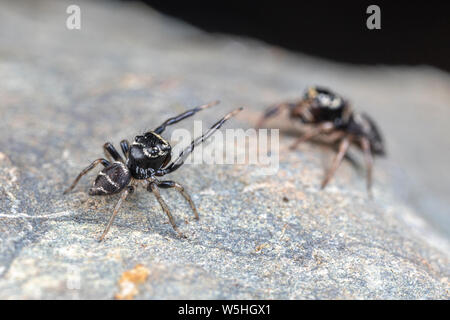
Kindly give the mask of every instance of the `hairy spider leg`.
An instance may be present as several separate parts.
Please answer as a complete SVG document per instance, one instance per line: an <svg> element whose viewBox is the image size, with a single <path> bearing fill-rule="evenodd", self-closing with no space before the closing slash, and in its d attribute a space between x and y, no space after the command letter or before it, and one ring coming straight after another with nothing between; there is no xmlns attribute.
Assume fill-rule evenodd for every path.
<svg viewBox="0 0 450 320"><path fill-rule="evenodd" d="M175 221L167 205L160 194L159 190L155 182L150 182L148 185L147 190L153 193L158 201L161 207L168 217L170 223L171 223L172 227L177 233L180 237L185 238L185 237L178 229L175 223Z"/></svg>
<svg viewBox="0 0 450 320"><path fill-rule="evenodd" d="M134 186L129 186L122 191L122 192L119 200L115 206L113 213L110 218L107 225L98 241L100 242L104 239L108 232L120 208L122 203L126 198L128 195L133 193L134 191Z"/></svg>
<svg viewBox="0 0 450 320"><path fill-rule="evenodd" d="M121 149L126 159L128 158L128 153L130 148L130 144L128 140L125 139L120 142Z"/></svg>
<svg viewBox="0 0 450 320"><path fill-rule="evenodd" d="M111 142L107 142L103 145L103 149L106 157L110 160L111 160L111 156L114 160L115 161L119 161L123 163L125 162Z"/></svg>
<svg viewBox="0 0 450 320"><path fill-rule="evenodd" d="M325 135L324 136L320 138L322 142L330 144L334 143L339 140L343 138L346 134L344 131L332 131Z"/></svg>
<svg viewBox="0 0 450 320"><path fill-rule="evenodd" d="M199 216L196 207L189 194L185 191L183 186L176 182L167 180L168 181L161 181L157 182L157 186L160 188L169 189L169 188L173 188L180 192L181 194L186 200L189 204L194 214L196 220L199 220Z"/></svg>
<svg viewBox="0 0 450 320"><path fill-rule="evenodd" d="M207 131L201 136L194 139L188 147L181 151L177 159L176 159L170 164L165 168L156 170L155 176L162 176L172 172L176 170L183 164L185 160L194 149L198 145L203 142L217 131L226 121L240 112L244 108L240 108L235 110L229 113L217 122Z"/></svg>
<svg viewBox="0 0 450 320"><path fill-rule="evenodd" d="M91 164L81 171L81 172L76 178L70 187L66 189L63 193L64 194L68 193L69 192L74 188L81 178L83 176L89 172L90 170L94 169L97 165L101 163L104 167L106 167L110 165L110 162L107 160L103 158L99 158L92 162Z"/></svg>
<svg viewBox="0 0 450 320"><path fill-rule="evenodd" d="M191 116L200 111L208 108L212 106L216 105L221 102L218 100L202 105L189 110L179 115L168 119L162 124L154 130L152 131L158 134L162 133L166 128L168 126L179 122Z"/></svg>
<svg viewBox="0 0 450 320"><path fill-rule="evenodd" d="M369 139L368 139L364 137L362 138L361 139L361 145L364 152L367 174L367 179L366 183L367 191L370 197L372 198L371 187L372 183L372 179L373 159L370 144Z"/></svg>
<svg viewBox="0 0 450 320"><path fill-rule="evenodd" d="M350 137L346 136L347 137L344 137L340 143L338 152L335 157L334 156L333 162L324 179L321 186L321 189L324 189L330 180L341 163L350 145L351 141Z"/></svg>
<svg viewBox="0 0 450 320"><path fill-rule="evenodd" d="M284 102L284 103L277 104L266 109L265 113L264 114L259 121L256 126L256 128L261 128L263 125L269 118L274 117L279 114L282 110L291 108L295 106L295 104L293 103L288 103Z"/></svg>
<svg viewBox="0 0 450 320"><path fill-rule="evenodd" d="M333 123L331 122L326 122L321 124L307 129L304 134L300 137L296 139L296 140L289 148L292 150L296 148L299 144L307 141L323 133L325 133L331 131L334 127Z"/></svg>

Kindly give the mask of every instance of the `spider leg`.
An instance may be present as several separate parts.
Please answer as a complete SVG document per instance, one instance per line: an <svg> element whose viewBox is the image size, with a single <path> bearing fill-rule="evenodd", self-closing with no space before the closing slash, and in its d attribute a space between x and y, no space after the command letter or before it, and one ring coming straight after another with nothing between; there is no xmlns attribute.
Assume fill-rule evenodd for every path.
<svg viewBox="0 0 450 320"><path fill-rule="evenodd" d="M295 105L294 104L288 103L281 103L270 107L265 110L264 114L259 121L256 126L256 128L261 128L267 119L268 119L277 115L283 110L289 108L290 108Z"/></svg>
<svg viewBox="0 0 450 320"><path fill-rule="evenodd" d="M363 148L365 158L367 174L367 185L366 183L367 191L370 197L372 197L371 189L372 181L372 177L373 159L370 146L370 141L366 138L365 137L361 139L362 150Z"/></svg>
<svg viewBox="0 0 450 320"><path fill-rule="evenodd" d="M101 163L104 167L106 167L110 165L110 162L107 160L103 158L99 158L91 163L90 165L81 171L81 172L76 178L70 187L66 189L63 193L63 194L67 194L69 192L74 188L81 178L83 176L89 172L91 170Z"/></svg>
<svg viewBox="0 0 450 320"><path fill-rule="evenodd" d="M341 163L350 145L351 139L347 136L340 143L338 152L335 157L331 166L326 175L326 176L321 185L321 189L324 189L325 187L328 183Z"/></svg>
<svg viewBox="0 0 450 320"><path fill-rule="evenodd" d="M101 242L107 234L119 210L123 201L125 200L128 195L133 193L134 191L134 186L129 186L129 187L125 189L122 192L121 196L115 207L112 215L111 216L105 229L98 241Z"/></svg>
<svg viewBox="0 0 450 320"><path fill-rule="evenodd" d="M331 122L325 122L315 127L309 128L308 128L305 133L294 142L289 148L292 150L296 148L299 144L307 141L315 137L320 134L331 131L334 127L333 123Z"/></svg>
<svg viewBox="0 0 450 320"><path fill-rule="evenodd" d="M329 135L324 135L324 136L320 138L322 140L319 140L329 144L334 143L338 140L342 138L346 133L342 131L335 131L328 134Z"/></svg>
<svg viewBox="0 0 450 320"><path fill-rule="evenodd" d="M187 201L191 207L192 211L194 212L195 218L196 220L200 219L196 208L189 194L185 191L183 186L178 183L174 181L161 181L157 183L157 187L166 189L170 188L174 188L181 193L181 194Z"/></svg>
<svg viewBox="0 0 450 320"><path fill-rule="evenodd" d="M158 201L161 207L168 217L169 221L171 224L174 230L180 237L185 238L185 237L178 229L175 223L175 221L171 213L170 212L169 208L161 196L159 190L157 186L154 182L150 182L148 185L147 190L152 192L154 194Z"/></svg>
<svg viewBox="0 0 450 320"><path fill-rule="evenodd" d="M218 104L220 101L217 100L210 103L199 106L195 108L189 110L179 115L168 119L162 124L154 130L152 131L158 134L162 133L166 128L168 126L176 123L189 117L202 110Z"/></svg>
<svg viewBox="0 0 450 320"><path fill-rule="evenodd" d="M124 161L112 143L108 142L106 142L103 146L104 152L106 156L109 160L111 160L110 156L111 157L115 160L113 161L119 161L123 163Z"/></svg>
<svg viewBox="0 0 450 320"><path fill-rule="evenodd" d="M212 135L229 119L235 115L243 109L242 107L229 113L217 122L208 130L201 136L194 139L188 147L181 151L177 159L176 159L169 165L165 168L156 170L155 176L162 176L166 174L170 173L176 170L183 164L185 160L194 149L197 145L201 143L207 139Z"/></svg>
<svg viewBox="0 0 450 320"><path fill-rule="evenodd" d="M130 148L129 146L130 144L128 140L122 140L120 143L121 148L124 155L127 160L128 157L128 153Z"/></svg>

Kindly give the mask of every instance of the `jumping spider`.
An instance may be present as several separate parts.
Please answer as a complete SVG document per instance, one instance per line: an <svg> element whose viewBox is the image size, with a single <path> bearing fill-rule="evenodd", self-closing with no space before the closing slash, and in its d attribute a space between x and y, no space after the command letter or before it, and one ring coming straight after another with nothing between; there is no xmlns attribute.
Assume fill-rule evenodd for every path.
<svg viewBox="0 0 450 320"><path fill-rule="evenodd" d="M108 160L101 158L94 161L79 174L72 184L64 193L65 194L71 191L82 177L99 164L102 164L105 168L100 171L88 193L93 196L121 193L120 198L99 241L103 240L110 228L123 202L129 194L133 193L138 182L143 183L147 190L154 194L163 210L167 215L173 228L179 235L183 236L178 230L173 217L167 205L160 195L159 188L175 188L188 201L195 215L195 219L199 219L198 213L192 199L180 184L174 181L161 181L156 178L173 172L178 169L193 150L195 146L203 142L222 126L224 122L238 113L242 108L230 112L217 122L201 136L193 140L189 146L183 150L175 160L169 164L171 160L171 145L159 135L170 125L174 124L218 103L216 101L189 110L175 117L170 118L154 130L135 137L134 141L131 145L127 140L121 140L120 145L125 158L121 156L112 144L108 142L104 144L103 149Z"/></svg>
<svg viewBox="0 0 450 320"><path fill-rule="evenodd" d="M291 150L296 148L299 144L317 136L323 134L327 134L328 142L335 142L340 141L338 152L321 185L322 190L326 186L339 166L349 147L353 143L362 149L364 153L367 170L367 189L370 195L372 180L372 170L373 162L372 155L382 156L385 155L384 143L380 133L374 121L367 114L354 112L349 103L337 94L327 89L316 87L311 87L306 90L303 98L299 101L294 103L282 103L268 108L259 122L258 127L261 127L267 119L276 115L283 109L289 109L289 118L299 120L305 124L310 125L302 136L297 139L290 147Z"/></svg>

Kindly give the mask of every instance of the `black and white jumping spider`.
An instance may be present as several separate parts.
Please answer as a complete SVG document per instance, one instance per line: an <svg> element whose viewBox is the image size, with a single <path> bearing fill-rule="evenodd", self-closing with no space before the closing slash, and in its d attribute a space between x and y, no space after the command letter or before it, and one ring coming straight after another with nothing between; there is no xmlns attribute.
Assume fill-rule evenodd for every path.
<svg viewBox="0 0 450 320"><path fill-rule="evenodd" d="M294 103L282 103L268 108L259 122L258 127L261 127L267 119L276 115L283 109L289 109L289 118L299 120L305 124L310 125L302 136L297 139L289 149L294 149L301 143L322 134L327 134L328 142L333 142L340 141L339 145L339 149L321 185L322 189L326 186L339 166L349 147L353 143L362 149L364 153L367 169L367 189L370 195L372 180L372 170L373 162L372 155L382 156L385 155L384 143L380 133L374 121L367 114L354 112L349 103L337 94L327 89L316 87L311 87L306 90L303 98L299 101Z"/></svg>
<svg viewBox="0 0 450 320"><path fill-rule="evenodd" d="M103 148L107 159L101 158L94 161L79 174L72 184L64 193L65 194L71 191L82 177L99 164L105 167L98 175L89 191L89 195L108 195L121 193L120 198L99 241L103 240L110 228L123 202L129 194L133 193L138 182L143 183L147 190L153 193L164 211L167 215L173 228L179 235L183 236L178 230L173 217L167 205L160 195L159 188L175 188L188 201L195 215L195 219L199 219L197 210L190 196L179 183L172 181L161 181L156 178L175 171L182 165L190 153L194 150L195 146L203 142L222 126L224 122L239 112L242 108L230 112L217 122L201 136L193 140L189 146L183 150L175 160L169 164L171 160L171 145L159 135L170 125L174 124L218 103L217 101L188 110L177 116L168 119L153 131L148 131L141 135L136 136L132 144L123 139L120 144L125 159L121 156L112 144L108 142L104 144Z"/></svg>

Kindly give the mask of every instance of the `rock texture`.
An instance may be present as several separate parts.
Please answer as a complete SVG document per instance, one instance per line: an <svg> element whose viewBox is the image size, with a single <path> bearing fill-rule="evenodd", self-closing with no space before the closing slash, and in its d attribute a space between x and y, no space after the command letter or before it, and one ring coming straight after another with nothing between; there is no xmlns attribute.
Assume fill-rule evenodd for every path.
<svg viewBox="0 0 450 320"><path fill-rule="evenodd" d="M450 253L448 239L449 214L446 196L450 190L448 128L450 92L449 75L427 67L361 67L336 64L292 53L250 40L207 34L158 14L143 6L109 2L78 1L81 8L81 30L68 30L65 25L67 1L36 1L31 5L10 0L3 2L0 16L0 299L111 299L115 298L158 299L190 298L195 299L317 299L449 299ZM376 162L374 200L368 199L365 190L364 172L345 162L325 192L318 189L323 173L333 154L328 147L310 144L302 145L295 153L286 150L294 138L283 130L280 136L280 168L276 175L266 176L256 175L254 166L230 165L187 165L171 176L185 185L198 207L201 218L197 223L182 197L174 192L162 191L186 239L177 238L154 197L143 189L138 189L123 206L105 242L97 242L118 197L89 197L86 192L95 173L82 180L72 194L62 196L63 189L89 162L102 155L102 145L106 140L117 144L123 138L131 139L142 130L155 127L168 117L200 103L221 98L222 104L195 117L210 125L222 114L242 105L247 108L237 118L227 122L226 128L251 128L266 105L279 101L297 98L310 83L328 86L351 98L359 109L369 112L380 124L388 142L389 158ZM287 120L276 120L271 124L289 128ZM192 120L178 126L192 130Z"/></svg>

